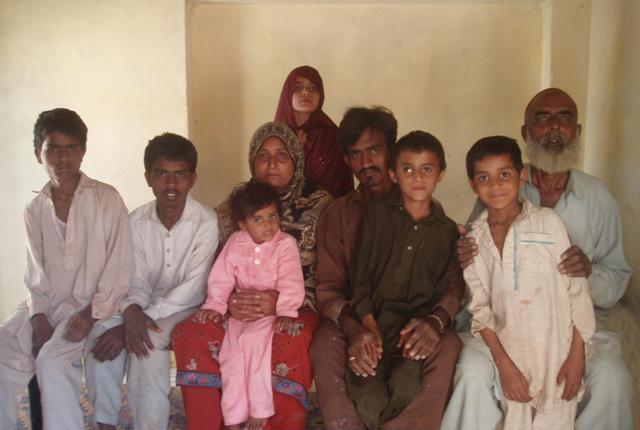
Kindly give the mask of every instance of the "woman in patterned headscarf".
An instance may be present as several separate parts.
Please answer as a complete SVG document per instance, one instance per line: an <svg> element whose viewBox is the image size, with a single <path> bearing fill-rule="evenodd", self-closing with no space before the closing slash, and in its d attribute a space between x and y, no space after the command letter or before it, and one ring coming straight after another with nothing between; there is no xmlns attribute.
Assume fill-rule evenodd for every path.
<svg viewBox="0 0 640 430"><path fill-rule="evenodd" d="M249 159L252 178L269 184L279 191L283 208L281 228L296 238L300 250L306 293L305 301L295 325L289 333L278 333L273 337L272 362L274 385L274 401L276 414L268 420L270 428L281 430L303 430L305 425L306 409L309 405L307 393L312 381L312 374L307 350L318 320L315 310L315 276L315 225L321 212L331 200L331 195L303 177L304 155L297 137L286 125L271 122L263 125L253 135L250 146ZM182 388L184 403L189 428L219 428L223 422L220 407L220 376L217 356L224 333L223 325L212 323L200 324L188 318L176 327L173 336L173 344L178 372L176 381ZM260 292L253 290L242 290L231 295L229 312L236 318L250 320L275 312L276 295L271 292ZM228 199L216 208L219 220L220 240L222 244L237 227L231 221Z"/></svg>
<svg viewBox="0 0 640 430"><path fill-rule="evenodd" d="M323 81L317 70L309 66L300 66L291 71L284 82L275 117L275 121L288 125L297 135L304 149L304 173L307 178L313 181L328 191L336 198L346 194L354 189L353 176L344 159L342 150L336 143L337 126L322 110L324 99Z"/></svg>

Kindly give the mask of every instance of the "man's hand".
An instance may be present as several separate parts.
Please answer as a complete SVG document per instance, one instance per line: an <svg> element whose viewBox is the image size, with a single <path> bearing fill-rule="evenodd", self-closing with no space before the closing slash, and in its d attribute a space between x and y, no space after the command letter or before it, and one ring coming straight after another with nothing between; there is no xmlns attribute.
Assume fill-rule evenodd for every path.
<svg viewBox="0 0 640 430"><path fill-rule="evenodd" d="M570 277L589 277L592 272L592 267L591 263L587 257L579 247L572 245L569 249L564 252L561 257L562 259L558 266L559 272Z"/></svg>
<svg viewBox="0 0 640 430"><path fill-rule="evenodd" d="M401 331L397 347L402 349L403 356L415 360L422 360L432 354L440 341L440 335L430 318L412 318Z"/></svg>
<svg viewBox="0 0 640 430"><path fill-rule="evenodd" d="M461 236L456 243L456 253L460 267L463 269L473 263L474 257L478 255L477 245L474 238L467 238L468 231L463 225L459 224L457 226L458 234Z"/></svg>
<svg viewBox="0 0 640 430"><path fill-rule="evenodd" d="M115 360L125 347L124 332L124 325L120 323L120 325L110 328L97 338L91 351L94 356L99 362L110 361Z"/></svg>
<svg viewBox="0 0 640 430"><path fill-rule="evenodd" d="M243 289L239 288L233 291L229 298L228 312L230 316L238 320L247 322L254 321L263 317L276 314L276 304L279 292L276 290L269 290L259 291L252 289Z"/></svg>
<svg viewBox="0 0 640 430"><path fill-rule="evenodd" d="M123 313L125 332L125 344L127 349L130 354L135 354L140 359L149 358L149 350L153 350L154 346L150 338L148 331L149 330L159 333L162 331L151 318L144 313L139 305L132 304L127 307Z"/></svg>
<svg viewBox="0 0 640 430"><path fill-rule="evenodd" d="M88 306L74 315L68 322L63 335L66 340L70 342L79 342L86 338L96 320L92 316L92 306L90 303Z"/></svg>
<svg viewBox="0 0 640 430"><path fill-rule="evenodd" d="M524 403L529 401L532 399L529 393L529 387L528 382L520 370L510 358L505 356L504 360L496 362L499 374L502 389L506 398L510 400Z"/></svg>
<svg viewBox="0 0 640 430"><path fill-rule="evenodd" d="M373 323L374 327L370 323L368 328L358 322L349 316L343 318L341 315L341 325L347 337L347 342L348 364L351 370L357 375L363 377L372 376L376 374L375 369L379 360L381 359L383 350L381 336L374 319Z"/></svg>
<svg viewBox="0 0 640 430"><path fill-rule="evenodd" d="M577 329L574 327L571 347L567 358L559 370L557 378L557 384L560 385L564 381L565 385L561 399L569 401L574 398L578 393L580 389L585 370L585 362L584 343Z"/></svg>
<svg viewBox="0 0 640 430"><path fill-rule="evenodd" d="M32 332L32 354L34 358L36 358L41 348L53 335L54 329L49 322L45 314L40 313L35 315L31 318Z"/></svg>

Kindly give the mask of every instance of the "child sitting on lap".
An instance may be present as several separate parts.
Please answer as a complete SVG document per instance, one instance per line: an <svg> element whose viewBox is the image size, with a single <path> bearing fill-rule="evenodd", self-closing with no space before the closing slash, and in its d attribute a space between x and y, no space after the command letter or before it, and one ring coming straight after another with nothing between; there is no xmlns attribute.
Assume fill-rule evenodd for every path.
<svg viewBox="0 0 640 430"><path fill-rule="evenodd" d="M304 282L299 252L295 238L280 230L280 201L277 191L266 184L256 181L251 181L243 187L235 191L231 198L232 219L242 229L231 235L216 261L210 274L208 282L208 296L202 308L195 316L201 322L220 321L227 311L229 295L235 287L262 290L276 289L279 293L276 306L276 316L266 316L250 323L230 318L219 356L222 379L222 393L221 406L226 429L239 429L241 423L246 423L246 430L259 430L274 413L271 367L271 352L274 329L278 331L288 330L304 300Z"/></svg>
<svg viewBox="0 0 640 430"><path fill-rule="evenodd" d="M536 208L528 200L518 201L518 191L527 179L516 140L501 136L479 139L468 152L466 162L470 185L487 208L472 225L470 235L477 240L479 255L464 272L470 295L469 311L473 314L471 332L482 338L489 348L497 368L504 397L500 402L505 416L501 428L518 430L541 429L573 429L585 361L585 345L594 333L595 325L593 308L586 278L573 278L560 274L557 268L561 255L570 245L568 235L560 218L550 208Z"/></svg>

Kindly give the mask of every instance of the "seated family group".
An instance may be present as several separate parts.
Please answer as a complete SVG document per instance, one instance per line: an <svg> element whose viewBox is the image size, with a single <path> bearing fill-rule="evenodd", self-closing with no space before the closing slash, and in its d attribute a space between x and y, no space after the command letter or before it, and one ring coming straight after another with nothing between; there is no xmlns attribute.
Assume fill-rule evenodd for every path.
<svg viewBox="0 0 640 430"><path fill-rule="evenodd" d="M30 296L0 327L0 429L15 429L20 399L33 375L38 375L45 429L84 429L80 397L83 373L96 429L116 429L124 377L135 429L167 429L170 409L170 354L173 349L189 429L303 430L312 401L308 394L314 380L325 429L343 430L625 429L633 429L631 376L623 360L618 336L606 328L606 318L624 293L632 271L624 260L619 206L601 181L576 169L581 131L575 102L563 90L552 88L537 93L526 107L521 132L529 164L524 164L516 140L503 136L484 137L471 145L466 157L467 181L478 198L466 228L450 219L433 195L446 173L447 161L441 141L425 131L413 131L398 139L395 115L383 107L347 109L338 128L323 111L323 80L312 66L294 68L284 83L274 121L257 128L249 145L250 180L238 185L214 211L188 195L196 180L197 152L190 140L168 132L150 139L144 153L145 178L156 199L129 213L115 188L86 176L80 169L86 149L87 127L76 113L63 107L40 113L34 128L34 153L50 179L25 210L28 256L25 281Z"/></svg>

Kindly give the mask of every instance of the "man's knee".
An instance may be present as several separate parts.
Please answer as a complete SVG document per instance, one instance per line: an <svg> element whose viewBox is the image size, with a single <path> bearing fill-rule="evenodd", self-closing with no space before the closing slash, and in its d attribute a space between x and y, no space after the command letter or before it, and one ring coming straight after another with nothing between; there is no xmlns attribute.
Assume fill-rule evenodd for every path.
<svg viewBox="0 0 640 430"><path fill-rule="evenodd" d="M630 400L632 395L632 377L628 368L620 355L600 355L594 357L588 363L585 376L585 384L591 398L597 397L603 399L617 399L621 400L627 398Z"/></svg>
<svg viewBox="0 0 640 430"><path fill-rule="evenodd" d="M474 384L479 383L488 386L493 386L495 379L495 369L489 353L485 346L476 339L470 338L468 339L463 339L462 346L456 368L454 380L454 384Z"/></svg>
<svg viewBox="0 0 640 430"><path fill-rule="evenodd" d="M335 366L336 364L345 367L346 365L346 342L343 334L338 326L334 322L327 320L322 320L313 336L309 350L309 356L314 369L322 369Z"/></svg>

